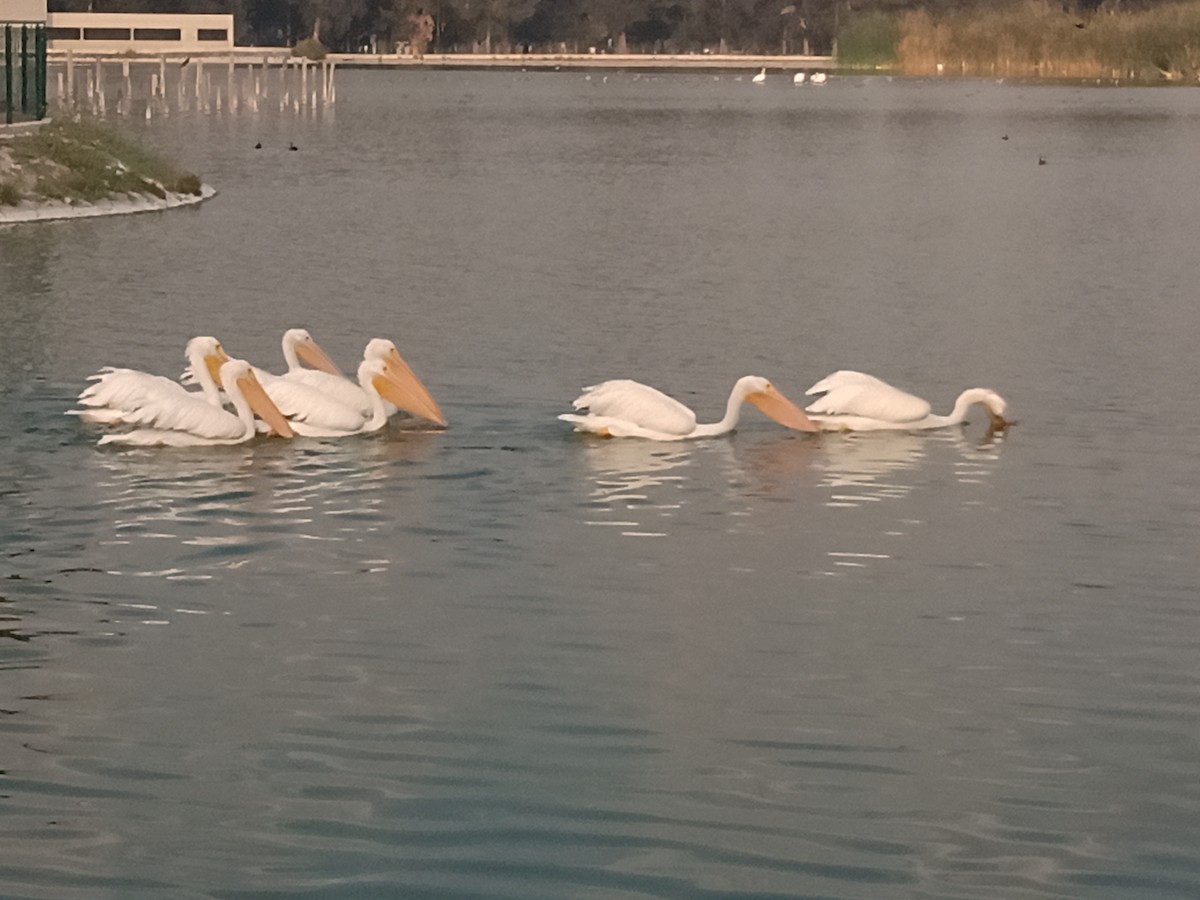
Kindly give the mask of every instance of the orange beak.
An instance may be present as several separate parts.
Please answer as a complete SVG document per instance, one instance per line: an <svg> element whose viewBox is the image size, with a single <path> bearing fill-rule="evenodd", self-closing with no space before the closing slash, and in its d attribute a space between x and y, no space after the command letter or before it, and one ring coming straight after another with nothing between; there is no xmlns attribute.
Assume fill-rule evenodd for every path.
<svg viewBox="0 0 1200 900"><path fill-rule="evenodd" d="M804 411L789 400L780 392L772 386L763 391L752 392L745 398L771 419L786 427L796 430L814 432L820 430L818 425L807 416Z"/></svg>
<svg viewBox="0 0 1200 900"><path fill-rule="evenodd" d="M218 342L212 353L208 354L204 357L204 362L212 378L213 382L219 386L221 385L220 370L222 365L231 359Z"/></svg>
<svg viewBox="0 0 1200 900"><path fill-rule="evenodd" d="M389 396L381 389L379 393L396 406L415 416L426 419L442 427L446 426L447 422L440 408L427 389L400 355L393 348L384 358L384 371L393 396Z"/></svg>
<svg viewBox="0 0 1200 900"><path fill-rule="evenodd" d="M343 376L342 372L332 360L315 341L310 340L299 343L295 346L297 356L311 367L334 375Z"/></svg>
<svg viewBox="0 0 1200 900"><path fill-rule="evenodd" d="M238 378L237 384L250 407L274 432L284 437L290 438L295 435L288 421L268 395L252 372L247 371L245 375Z"/></svg>

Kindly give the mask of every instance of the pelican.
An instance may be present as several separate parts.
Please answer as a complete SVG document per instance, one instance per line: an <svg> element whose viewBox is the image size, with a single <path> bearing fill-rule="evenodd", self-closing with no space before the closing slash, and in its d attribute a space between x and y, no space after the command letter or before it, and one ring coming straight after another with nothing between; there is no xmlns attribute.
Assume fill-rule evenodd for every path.
<svg viewBox="0 0 1200 900"><path fill-rule="evenodd" d="M816 72L811 75L810 83L814 85L824 85L827 80L827 75L823 72Z"/></svg>
<svg viewBox="0 0 1200 900"><path fill-rule="evenodd" d="M302 390L289 390L282 382L317 390L336 402L339 407L355 410L365 420L373 414L373 399L363 387L342 375L303 329L292 329L284 335L284 352L290 369L283 377L256 371L268 392L289 418L309 411L302 403L317 407L321 398L314 398ZM440 408L389 339L376 338L367 343L363 356L364 361L377 359L385 363L394 383L390 395L403 401L386 408L390 415L398 408L443 427L448 424ZM353 431L349 422L327 421L319 425L339 431ZM296 354L319 365L317 369L302 368Z"/></svg>
<svg viewBox="0 0 1200 900"><path fill-rule="evenodd" d="M262 375L267 374L271 377L282 377L303 378L304 374L316 370L345 381L345 376L333 361L317 343L306 329L295 328L286 330L280 343L288 371L282 376L275 376L257 371L256 375L262 380ZM312 369L306 369L302 363L307 363Z"/></svg>
<svg viewBox="0 0 1200 900"><path fill-rule="evenodd" d="M819 430L813 422L766 379L758 376L744 376L737 381L729 397L724 417L717 423L698 425L694 411L654 388L631 380L611 380L589 387L573 403L575 410L589 410L583 415L564 414L557 418L574 424L575 430L610 437L638 437L653 440L670 441L717 436L731 432L739 422L741 404L748 400L769 417L790 428L806 431Z"/></svg>
<svg viewBox="0 0 1200 900"><path fill-rule="evenodd" d="M806 73L804 72L798 72L794 74L793 81L794 85L803 85L805 81Z"/></svg>
<svg viewBox="0 0 1200 900"><path fill-rule="evenodd" d="M219 380L236 410L235 414L205 401L194 392L172 397L147 397L138 410L128 412L125 423L147 426L129 432L106 434L98 441L100 445L116 443L140 446L186 446L235 444L247 441L256 435L254 415L258 415L278 434L291 438L294 433L288 423L263 390L249 364L243 360L232 359L222 364L219 370Z"/></svg>
<svg viewBox="0 0 1200 900"><path fill-rule="evenodd" d="M767 68L763 67L758 74L753 76L752 81L755 84L761 84L765 83L766 77L766 69Z"/></svg>
<svg viewBox="0 0 1200 900"><path fill-rule="evenodd" d="M385 426L391 413L385 404L391 404L392 410L411 402L405 380L394 371L386 359L370 358L361 362L357 372L360 389L370 398L371 414L365 418L359 415L357 408L341 406L350 416L338 419L336 413L323 407L308 410L289 419L291 426L298 435L312 437L336 437L376 432ZM326 395L326 404L336 405L336 401ZM338 420L345 424L330 424Z"/></svg>
<svg viewBox="0 0 1200 900"><path fill-rule="evenodd" d="M842 370L829 375L809 388L807 395L824 394L806 409L820 429L834 431L925 430L957 425L964 421L969 408L976 403L982 405L989 416L993 428L1005 428L1010 422L1006 419L1007 403L991 389L973 388L961 393L949 415L941 416L932 414L930 404L925 400L896 388L873 376L856 371Z"/></svg>
<svg viewBox="0 0 1200 900"><path fill-rule="evenodd" d="M167 404L180 397L185 403L202 396L204 401L215 407L222 406L218 378L219 367L230 359L217 339L210 336L198 336L187 342L186 353L193 379L202 389L198 392L188 391L180 384L167 378L132 369L108 367L88 378L92 383L80 393L78 400L83 410L70 410L68 414L80 416L84 421L100 424L120 424L126 421L126 414L135 413L148 401L156 400Z"/></svg>

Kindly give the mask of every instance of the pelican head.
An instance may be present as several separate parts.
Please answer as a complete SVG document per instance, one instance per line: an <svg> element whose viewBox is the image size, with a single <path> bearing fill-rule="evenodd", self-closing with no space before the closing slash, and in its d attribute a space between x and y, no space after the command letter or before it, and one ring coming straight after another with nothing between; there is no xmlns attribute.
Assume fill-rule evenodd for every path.
<svg viewBox="0 0 1200 900"><path fill-rule="evenodd" d="M287 420L267 394L254 374L250 364L244 360L230 359L221 365L219 370L220 382L236 403L239 394L253 413L257 414L274 432L284 437L294 437L294 432Z"/></svg>
<svg viewBox="0 0 1200 900"><path fill-rule="evenodd" d="M955 406L961 405L965 409L976 403L982 406L990 418L990 428L994 430L1001 430L1012 424L1012 420L1007 418L1007 402L993 390L982 388L975 388L962 392Z"/></svg>
<svg viewBox="0 0 1200 900"><path fill-rule="evenodd" d="M387 339L375 338L368 343L364 351L364 363L378 361L383 364L384 373L391 383L392 397L379 390L380 395L399 408L415 416L426 419L442 427L447 426L447 421L440 408L427 389L400 355L393 342ZM402 399L393 399L396 395Z"/></svg>
<svg viewBox="0 0 1200 900"><path fill-rule="evenodd" d="M789 428L804 431L818 431L818 426L802 410L783 395L768 379L758 376L744 376L736 383L734 397L751 403L771 419Z"/></svg>
<svg viewBox="0 0 1200 900"><path fill-rule="evenodd" d="M193 372L198 372L201 367L206 368L214 383L220 386L220 370L222 365L231 359L216 338L211 336L198 336L191 339L187 344L185 353Z"/></svg>
<svg viewBox="0 0 1200 900"><path fill-rule="evenodd" d="M342 376L341 371L332 360L316 342L307 330L302 328L295 328L285 331L282 340L282 347L285 359L290 369L299 367L301 361L316 369L335 375Z"/></svg>

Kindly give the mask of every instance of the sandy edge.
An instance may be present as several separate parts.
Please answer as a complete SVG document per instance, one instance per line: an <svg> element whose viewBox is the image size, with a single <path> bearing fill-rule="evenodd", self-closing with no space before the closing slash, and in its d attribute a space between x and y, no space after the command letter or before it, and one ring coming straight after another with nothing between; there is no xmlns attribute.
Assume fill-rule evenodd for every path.
<svg viewBox="0 0 1200 900"><path fill-rule="evenodd" d="M127 195L123 197L103 199L93 203L52 200L41 202L24 201L15 207L0 207L0 225L42 221L47 221L159 211L197 204L214 196L218 192L211 186L203 183L200 195L184 194L168 192L164 199L150 194Z"/></svg>

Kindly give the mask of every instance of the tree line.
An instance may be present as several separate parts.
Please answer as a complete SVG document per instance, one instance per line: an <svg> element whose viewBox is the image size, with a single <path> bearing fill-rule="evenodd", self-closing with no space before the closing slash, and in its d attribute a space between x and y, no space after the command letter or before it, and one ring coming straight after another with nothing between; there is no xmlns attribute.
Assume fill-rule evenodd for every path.
<svg viewBox="0 0 1200 900"><path fill-rule="evenodd" d="M851 39L854 26L884 19L891 23L880 38L893 41L903 13L920 10L938 20L950 16L982 17L1013 6L1013 0L49 0L50 11L233 13L239 45L292 46L314 35L325 48L337 52L390 52L415 45L432 52L512 52L529 51L707 53L803 53L828 54L836 52L840 33ZM1056 0L1044 3L1068 16L1112 12L1130 12L1168 4L1172 0Z"/></svg>
<svg viewBox="0 0 1200 900"><path fill-rule="evenodd" d="M233 13L238 44L288 47L315 34L326 48L335 52L388 52L408 45L421 16L431 16L435 27L427 49L433 52L515 52L526 51L609 52L695 52L829 53L839 15L847 12L846 4L837 0L49 0L50 11Z"/></svg>

